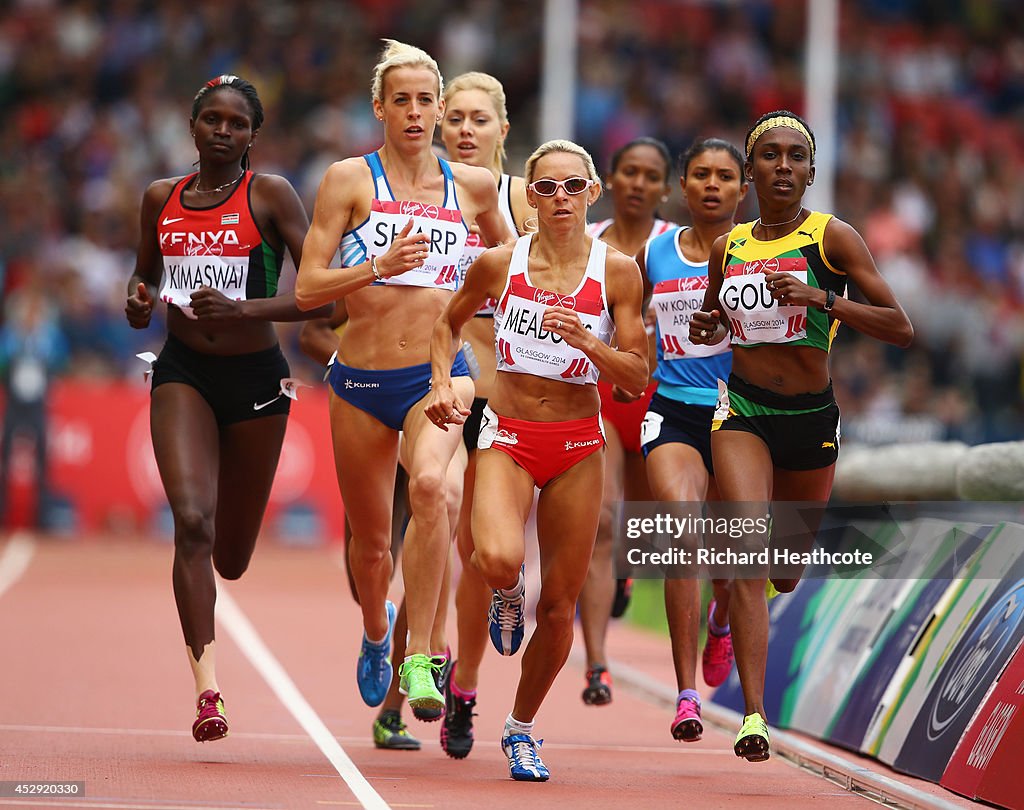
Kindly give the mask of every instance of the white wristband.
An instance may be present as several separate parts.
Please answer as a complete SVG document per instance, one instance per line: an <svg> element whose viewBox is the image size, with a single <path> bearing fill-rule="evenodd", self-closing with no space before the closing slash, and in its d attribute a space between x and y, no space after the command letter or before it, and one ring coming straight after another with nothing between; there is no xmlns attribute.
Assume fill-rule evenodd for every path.
<svg viewBox="0 0 1024 810"><path fill-rule="evenodd" d="M371 257L370 265L374 276L377 281L382 281L383 277L377 269L375 257Z"/></svg>

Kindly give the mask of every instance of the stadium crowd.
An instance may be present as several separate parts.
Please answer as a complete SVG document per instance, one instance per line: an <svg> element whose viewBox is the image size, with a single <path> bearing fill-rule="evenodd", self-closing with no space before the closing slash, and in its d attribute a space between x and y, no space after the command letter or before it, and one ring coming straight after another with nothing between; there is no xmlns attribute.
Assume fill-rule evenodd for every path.
<svg viewBox="0 0 1024 810"><path fill-rule="evenodd" d="M51 312L70 349L59 373L84 377L143 376L134 353L151 349L160 330L133 332L123 318L124 292L137 241L139 196L153 178L187 173L196 157L183 114L198 83L217 73L234 72L254 82L267 108L267 125L252 155L253 169L285 175L310 207L327 165L344 156L374 149L378 136L365 79L386 35L418 44L436 54L445 77L472 69L488 71L503 81L508 96L510 169L521 171L522 158L536 146L542 15L540 5L479 0L248 2L15 0L0 17L0 223L0 284L6 309L18 287L41 287L57 305ZM1020 438L1022 422L1021 356L1024 337L1024 7L1012 0L844 0L842 7L835 213L862 231L878 264L916 326L917 340L905 353L841 330L832 366L846 439L869 442L956 438L970 443ZM806 3L802 0L723 2L581 0L575 140L589 149L604 169L614 148L641 134L662 138L677 155L697 136L719 136L739 145L747 124L766 109L804 110L802 74ZM297 328L284 323L281 341L297 375L316 380L316 371L297 349ZM676 186L662 217L687 221ZM738 218L756 218L751 195Z"/></svg>

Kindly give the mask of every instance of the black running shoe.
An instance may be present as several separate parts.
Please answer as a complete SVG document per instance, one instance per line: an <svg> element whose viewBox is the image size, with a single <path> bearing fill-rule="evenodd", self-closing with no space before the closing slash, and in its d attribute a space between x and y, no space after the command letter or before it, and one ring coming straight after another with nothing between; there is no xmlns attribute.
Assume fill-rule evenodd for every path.
<svg viewBox="0 0 1024 810"><path fill-rule="evenodd" d="M474 739L472 718L474 717L475 698L464 700L456 696L451 689L450 679L445 692L446 700L446 711L440 737L441 746L449 757L459 759L467 757L472 748Z"/></svg>
<svg viewBox="0 0 1024 810"><path fill-rule="evenodd" d="M619 618L623 616L630 602L633 585L633 580L630 578L616 580L616 587L614 599L611 611L611 618Z"/></svg>
<svg viewBox="0 0 1024 810"><path fill-rule="evenodd" d="M402 720L398 711L389 709L381 712L373 725L373 733L374 743L377 748L396 750L420 750L421 745L420 741L409 734L406 725Z"/></svg>
<svg viewBox="0 0 1024 810"><path fill-rule="evenodd" d="M442 668L434 672L434 679L438 690L444 694L447 690L448 684L454 664L451 657L450 647L446 653L446 662Z"/></svg>
<svg viewBox="0 0 1024 810"><path fill-rule="evenodd" d="M586 672L587 685L582 694L583 702L588 705L606 705L612 701L612 694L611 690L612 680L610 675L605 667L599 665L595 665Z"/></svg>

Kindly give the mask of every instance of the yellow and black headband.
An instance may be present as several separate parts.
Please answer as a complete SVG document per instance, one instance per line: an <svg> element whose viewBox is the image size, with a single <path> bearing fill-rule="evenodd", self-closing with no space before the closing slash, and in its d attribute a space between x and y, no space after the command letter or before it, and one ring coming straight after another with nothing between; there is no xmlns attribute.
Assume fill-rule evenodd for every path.
<svg viewBox="0 0 1024 810"><path fill-rule="evenodd" d="M749 161L753 146L761 135L772 128L781 127L786 127L796 130L806 138L810 148L812 163L814 158L814 141L806 127L796 118L789 116L775 116L765 120L756 126L747 138L746 147L746 156Z"/></svg>

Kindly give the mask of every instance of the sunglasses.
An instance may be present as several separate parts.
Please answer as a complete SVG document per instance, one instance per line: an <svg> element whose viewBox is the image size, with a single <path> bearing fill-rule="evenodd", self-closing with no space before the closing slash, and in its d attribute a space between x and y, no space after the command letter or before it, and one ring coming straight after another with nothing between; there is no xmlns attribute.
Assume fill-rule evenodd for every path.
<svg viewBox="0 0 1024 810"><path fill-rule="evenodd" d="M571 177L561 181L557 181L550 179L543 179L532 182L529 186L536 194L546 197L554 196L560 187L569 195L579 195L595 184L593 180L580 177Z"/></svg>

